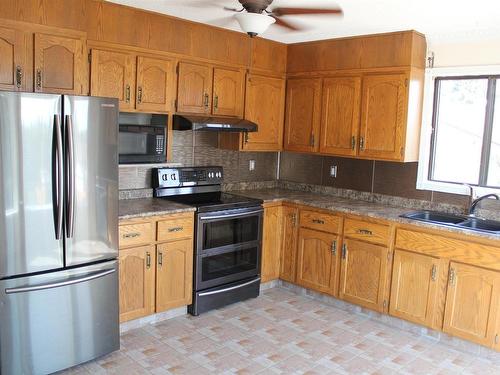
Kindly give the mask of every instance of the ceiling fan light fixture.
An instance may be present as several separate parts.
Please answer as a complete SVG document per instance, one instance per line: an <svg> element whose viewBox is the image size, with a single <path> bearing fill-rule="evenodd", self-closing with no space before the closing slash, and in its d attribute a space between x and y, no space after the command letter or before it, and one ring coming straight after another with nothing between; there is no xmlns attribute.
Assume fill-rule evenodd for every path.
<svg viewBox="0 0 500 375"><path fill-rule="evenodd" d="M237 14L234 16L238 22L242 30L247 33L250 37L254 37L259 34L261 34L267 30L269 26L276 22L274 18L264 14L252 13L247 12L243 12Z"/></svg>

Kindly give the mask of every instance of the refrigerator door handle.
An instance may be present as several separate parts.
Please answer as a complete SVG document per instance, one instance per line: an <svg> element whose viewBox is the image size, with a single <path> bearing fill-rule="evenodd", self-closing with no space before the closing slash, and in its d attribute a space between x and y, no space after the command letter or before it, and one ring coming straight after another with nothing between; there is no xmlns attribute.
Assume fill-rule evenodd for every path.
<svg viewBox="0 0 500 375"><path fill-rule="evenodd" d="M75 161L74 154L73 123L71 114L65 116L67 140L66 141L66 177L67 199L67 205L66 210L67 214L66 223L67 238L73 237L74 233L75 204Z"/></svg>
<svg viewBox="0 0 500 375"><path fill-rule="evenodd" d="M52 173L53 197L55 232L55 237L57 240L61 239L63 224L64 203L63 190L63 145L60 119L59 115L55 114L53 121L54 133L55 139L53 144L54 150Z"/></svg>
<svg viewBox="0 0 500 375"><path fill-rule="evenodd" d="M10 294L23 293L43 290L50 289L72 285L96 279L106 276L115 272L117 269L107 269L109 270L100 271L95 273L89 274L83 277L59 282L35 285L31 286L27 286L12 288L6 288L5 291L6 294Z"/></svg>

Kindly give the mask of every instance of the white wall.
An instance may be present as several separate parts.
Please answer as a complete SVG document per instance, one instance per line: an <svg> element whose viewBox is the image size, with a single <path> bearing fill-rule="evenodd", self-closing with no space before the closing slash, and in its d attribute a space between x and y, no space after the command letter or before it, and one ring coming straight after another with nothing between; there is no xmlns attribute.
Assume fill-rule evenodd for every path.
<svg viewBox="0 0 500 375"><path fill-rule="evenodd" d="M472 66L477 65L500 65L500 37L496 38L485 38L479 41L466 41L460 42L456 41L450 42L429 42L428 50L435 53L434 67Z"/></svg>

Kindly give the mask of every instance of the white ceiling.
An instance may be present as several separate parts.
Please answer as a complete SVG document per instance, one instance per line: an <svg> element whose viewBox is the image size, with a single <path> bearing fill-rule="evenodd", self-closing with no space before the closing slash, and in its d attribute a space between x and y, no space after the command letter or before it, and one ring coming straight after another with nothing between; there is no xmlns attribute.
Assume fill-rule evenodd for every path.
<svg viewBox="0 0 500 375"><path fill-rule="evenodd" d="M273 24L261 37L288 43L357 35L413 29L425 33L429 44L495 39L500 38L500 1L496 0L362 0L274 0L271 8L277 6L318 7L333 7L340 6L344 12L344 17L328 16L286 16L286 20L306 27L304 31L291 32ZM236 7L240 5L237 0L108 0L113 2L153 11L234 30L241 31L231 12L223 10L223 6Z"/></svg>

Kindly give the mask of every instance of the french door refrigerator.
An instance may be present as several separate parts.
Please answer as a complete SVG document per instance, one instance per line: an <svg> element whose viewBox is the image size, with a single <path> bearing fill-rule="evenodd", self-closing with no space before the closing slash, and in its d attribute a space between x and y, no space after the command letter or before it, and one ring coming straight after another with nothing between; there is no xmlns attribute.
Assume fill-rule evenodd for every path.
<svg viewBox="0 0 500 375"><path fill-rule="evenodd" d="M117 143L118 103L116 99L6 92L0 92L0 374L47 374L84 362L119 349L118 292L118 160Z"/></svg>

